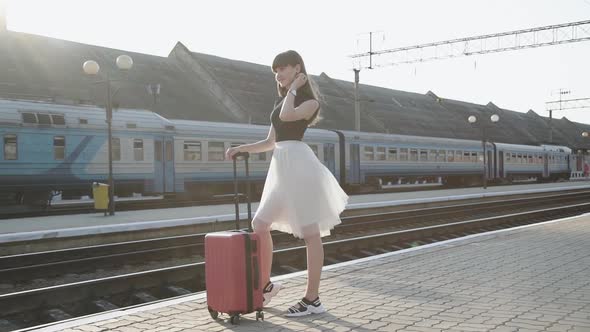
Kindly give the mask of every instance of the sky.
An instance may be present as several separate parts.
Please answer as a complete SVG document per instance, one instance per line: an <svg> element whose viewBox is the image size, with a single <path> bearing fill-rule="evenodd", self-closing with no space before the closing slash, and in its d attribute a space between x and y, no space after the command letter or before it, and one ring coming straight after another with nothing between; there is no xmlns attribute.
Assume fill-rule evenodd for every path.
<svg viewBox="0 0 590 332"><path fill-rule="evenodd" d="M275 54L290 49L297 50L303 57L309 74L319 75L324 72L331 77L348 81L354 81L352 54L367 52L368 32L375 32L374 51L425 43L586 20L590 19L590 0L445 0L382 1L374 0L353 1L339 0L260 1L218 0L213 1L163 0L0 0L6 3L8 29L90 44L166 57L179 40L192 51L271 66ZM440 97L485 104L491 101L500 107L521 112L531 109L543 116L548 116L545 102L559 99L558 89L570 90L563 98L590 98L590 41L420 63L360 70L360 83L419 93L433 92ZM554 111L554 118L566 117L573 121L590 124L590 109Z"/></svg>

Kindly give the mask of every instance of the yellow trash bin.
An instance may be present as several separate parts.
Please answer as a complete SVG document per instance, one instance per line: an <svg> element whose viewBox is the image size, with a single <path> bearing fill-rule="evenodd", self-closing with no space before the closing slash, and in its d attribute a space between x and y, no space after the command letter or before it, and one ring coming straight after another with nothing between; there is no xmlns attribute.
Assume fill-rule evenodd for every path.
<svg viewBox="0 0 590 332"><path fill-rule="evenodd" d="M109 185L101 183L95 182L93 184L93 188L94 206L96 210L107 210L109 202Z"/></svg>

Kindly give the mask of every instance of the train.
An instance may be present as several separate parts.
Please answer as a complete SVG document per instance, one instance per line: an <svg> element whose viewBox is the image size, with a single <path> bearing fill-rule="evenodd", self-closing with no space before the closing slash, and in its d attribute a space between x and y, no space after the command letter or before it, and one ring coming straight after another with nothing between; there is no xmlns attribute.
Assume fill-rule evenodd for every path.
<svg viewBox="0 0 590 332"><path fill-rule="evenodd" d="M334 175L344 189L350 193L417 185L463 186L476 185L485 178L491 182L544 181L567 180L572 172L580 170L584 158L565 146L535 146L485 142L486 157L484 165L484 144L479 140L469 140L309 128L303 138L319 159ZM51 197L59 193L63 199L91 195L91 183L106 182L108 175L108 137L104 109L88 105L66 105L37 101L0 99L0 136L2 140L2 152L0 156L0 202L16 204L51 203ZM205 198L232 192L232 162L224 159L225 152L229 147L258 141L267 137L269 126L264 125L167 119L149 110L119 109L113 112L112 129L112 149L114 188L116 196L162 194L180 197ZM273 151L251 154L250 173L254 194L261 194Z"/></svg>

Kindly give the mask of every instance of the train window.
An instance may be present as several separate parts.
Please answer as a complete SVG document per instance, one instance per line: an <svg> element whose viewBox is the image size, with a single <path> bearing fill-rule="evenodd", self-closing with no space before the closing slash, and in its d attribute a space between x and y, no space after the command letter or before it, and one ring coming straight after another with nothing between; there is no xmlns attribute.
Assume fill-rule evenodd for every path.
<svg viewBox="0 0 590 332"><path fill-rule="evenodd" d="M511 155L510 153L506 153L505 156L506 163L510 163L511 161Z"/></svg>
<svg viewBox="0 0 590 332"><path fill-rule="evenodd" d="M143 161L144 159L143 140L141 139L134 139L133 143L134 153L134 160L137 161Z"/></svg>
<svg viewBox="0 0 590 332"><path fill-rule="evenodd" d="M438 150L436 157L436 161L443 162L447 161L446 160L446 150Z"/></svg>
<svg viewBox="0 0 590 332"><path fill-rule="evenodd" d="M455 162L462 162L463 158L463 152L461 151L455 151Z"/></svg>
<svg viewBox="0 0 590 332"><path fill-rule="evenodd" d="M476 161L479 162L483 162L484 156L483 157L483 152L477 152Z"/></svg>
<svg viewBox="0 0 590 332"><path fill-rule="evenodd" d="M410 161L418 161L418 150L416 149L410 149Z"/></svg>
<svg viewBox="0 0 590 332"><path fill-rule="evenodd" d="M522 163L522 156L521 154L517 154L516 161L518 163Z"/></svg>
<svg viewBox="0 0 590 332"><path fill-rule="evenodd" d="M437 151L435 150L430 150L428 154L428 161L436 161L437 157Z"/></svg>
<svg viewBox="0 0 590 332"><path fill-rule="evenodd" d="M44 125L51 125L51 123L50 116L47 114L37 114L38 119L38 123Z"/></svg>
<svg viewBox="0 0 590 332"><path fill-rule="evenodd" d="M5 135L4 138L4 160L17 160L18 156L18 154L17 135Z"/></svg>
<svg viewBox="0 0 590 332"><path fill-rule="evenodd" d="M476 152L471 152L471 159L470 157L471 162L477 162L478 160L478 155L477 157L478 153ZM482 153L479 154L482 155Z"/></svg>
<svg viewBox="0 0 590 332"><path fill-rule="evenodd" d="M518 163L519 161L517 158L517 154L515 153L510 154L512 155L512 162L514 163Z"/></svg>
<svg viewBox="0 0 590 332"><path fill-rule="evenodd" d="M364 146L364 152L363 157L364 155L364 160L374 160L374 147L372 146Z"/></svg>
<svg viewBox="0 0 590 332"><path fill-rule="evenodd" d="M397 149L395 148L388 148L388 151L387 160L397 160Z"/></svg>
<svg viewBox="0 0 590 332"><path fill-rule="evenodd" d="M223 161L224 159L224 142L209 142L208 147L208 160L211 161Z"/></svg>
<svg viewBox="0 0 590 332"><path fill-rule="evenodd" d="M265 161L267 160L266 156L266 152L261 152L259 153L255 153L251 154L251 160L256 161Z"/></svg>
<svg viewBox="0 0 590 332"><path fill-rule="evenodd" d="M191 161L202 160L202 146L201 142L197 141L185 141L184 144L184 160L187 161Z"/></svg>
<svg viewBox="0 0 590 332"><path fill-rule="evenodd" d="M65 158L65 137L63 136L54 136L54 140L53 144L54 148L54 159L57 160L64 160Z"/></svg>
<svg viewBox="0 0 590 332"><path fill-rule="evenodd" d="M22 113L22 118L24 123L35 124L37 123L37 118L35 113Z"/></svg>
<svg viewBox="0 0 590 332"><path fill-rule="evenodd" d="M419 153L420 157L420 161L428 161L428 151L426 150L420 150Z"/></svg>
<svg viewBox="0 0 590 332"><path fill-rule="evenodd" d="M174 151L173 146L173 142L171 141L166 141L165 144L165 151L166 161L173 161L173 153Z"/></svg>
<svg viewBox="0 0 590 332"><path fill-rule="evenodd" d="M65 125L65 119L63 115L58 115L55 114L51 115L52 124L57 125Z"/></svg>
<svg viewBox="0 0 590 332"><path fill-rule="evenodd" d="M376 150L376 160L385 160L385 147L377 147Z"/></svg>
<svg viewBox="0 0 590 332"><path fill-rule="evenodd" d="M406 148L400 148L400 159L398 160L403 161L408 161L408 149Z"/></svg>
<svg viewBox="0 0 590 332"><path fill-rule="evenodd" d="M543 164L543 156L542 155L538 155L538 162L539 164Z"/></svg>
<svg viewBox="0 0 590 332"><path fill-rule="evenodd" d="M127 123L126 126L126 128L133 129L137 128L137 124L133 123Z"/></svg>
<svg viewBox="0 0 590 332"><path fill-rule="evenodd" d="M121 159L121 149L120 138L115 138L113 137L111 141L112 143L112 160L115 161L120 161Z"/></svg>
<svg viewBox="0 0 590 332"><path fill-rule="evenodd" d="M88 124L88 119L86 119L80 118L79 120L79 124Z"/></svg>
<svg viewBox="0 0 590 332"><path fill-rule="evenodd" d="M154 140L154 160L160 162L163 160L162 147L162 141L158 140Z"/></svg>
<svg viewBox="0 0 590 332"><path fill-rule="evenodd" d="M527 155L529 165L530 164L534 163L533 162L533 156L531 155Z"/></svg>
<svg viewBox="0 0 590 332"><path fill-rule="evenodd" d="M317 157L319 158L319 154L318 145L316 144L308 144L310 148L311 148L313 152L316 156Z"/></svg>
<svg viewBox="0 0 590 332"><path fill-rule="evenodd" d="M470 152L468 151L464 151L463 154L463 159L462 157L463 162L467 162L471 161L470 158Z"/></svg>
<svg viewBox="0 0 590 332"><path fill-rule="evenodd" d="M448 151L447 156L447 161L450 162L454 162L455 160L454 155L454 151Z"/></svg>

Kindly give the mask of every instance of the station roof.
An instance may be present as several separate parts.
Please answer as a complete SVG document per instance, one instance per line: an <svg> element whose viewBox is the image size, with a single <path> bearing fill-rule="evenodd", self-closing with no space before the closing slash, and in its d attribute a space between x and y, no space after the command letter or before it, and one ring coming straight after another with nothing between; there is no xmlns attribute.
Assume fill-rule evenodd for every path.
<svg viewBox="0 0 590 332"><path fill-rule="evenodd" d="M110 72L113 79L114 104L121 107L150 110L170 119L270 124L270 112L277 100L276 84L269 64L264 65L229 59L192 51L179 42L167 57L131 52L17 32L5 31L0 33L0 97L5 98L45 100L60 103L105 105L105 84L93 84L97 80L104 80L106 71ZM360 84L359 93L361 116L360 130L370 132L467 139L482 139L481 125L486 125L486 136L492 141L517 144L545 144L564 145L577 149L590 149L590 138L581 137L582 131L590 131L590 125L572 122L565 118L551 120L533 111L522 113L498 107L493 102L483 105L445 98L430 91L423 94ZM352 82L331 78L326 72L317 76L311 75L321 91L322 120L316 127L328 129L354 130L354 87ZM122 54L131 55L135 66L127 73L123 73L115 67L115 58ZM96 60L101 66L99 77L91 78L82 71L82 63L87 60ZM159 85L161 90L158 96L149 93L149 87ZM493 125L489 119L492 114L500 115L500 122ZM471 125L466 119L474 114L479 121Z"/></svg>

